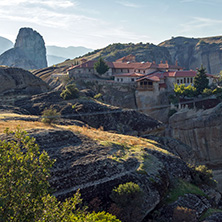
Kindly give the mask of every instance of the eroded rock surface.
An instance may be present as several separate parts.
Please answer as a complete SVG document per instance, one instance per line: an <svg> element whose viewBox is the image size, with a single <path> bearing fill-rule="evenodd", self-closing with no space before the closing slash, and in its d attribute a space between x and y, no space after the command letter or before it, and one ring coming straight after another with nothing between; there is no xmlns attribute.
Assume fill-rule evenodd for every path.
<svg viewBox="0 0 222 222"><path fill-rule="evenodd" d="M197 161L201 164L205 164L214 170L215 179L218 181L218 186L221 191L222 189L222 184L221 186L222 178L221 168L222 162L222 151L221 153L222 146L222 142L221 138L222 132L222 102L212 109L195 111L193 110L182 110L178 112L171 117L169 121L170 131L170 136L178 139L192 148L195 154Z"/></svg>
<svg viewBox="0 0 222 222"><path fill-rule="evenodd" d="M0 79L1 85L0 90L0 94L15 94L13 95L24 94L31 95L40 93L47 92L49 88L47 84L42 80L31 73L25 70L18 68L14 68L0 67Z"/></svg>
<svg viewBox="0 0 222 222"><path fill-rule="evenodd" d="M27 70L32 69L40 69L46 67L47 67L46 52L45 44L42 36L37 32L30 28L21 28L19 31L14 48L10 49L2 54L1 56L0 54L0 64L12 67L17 67L27 69Z"/></svg>

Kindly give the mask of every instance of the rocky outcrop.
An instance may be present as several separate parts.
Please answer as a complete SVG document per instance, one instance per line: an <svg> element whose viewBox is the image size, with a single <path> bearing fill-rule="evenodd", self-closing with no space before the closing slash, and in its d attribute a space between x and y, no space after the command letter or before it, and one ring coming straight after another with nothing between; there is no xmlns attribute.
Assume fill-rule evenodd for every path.
<svg viewBox="0 0 222 222"><path fill-rule="evenodd" d="M49 154L51 158L56 160L51 172L50 183L54 191L54 195L61 200L71 196L79 189L84 200L90 205L95 199L100 201L103 210L111 211L114 202L109 198L113 188L121 184L131 181L139 185L143 192L142 198L140 200L140 205L131 209L131 216L128 222L138 222L143 220L146 215L157 215L165 221L172 221L173 211L178 205L195 211L198 219L207 209L213 206L209 199L205 198L204 195L187 194L178 198L174 203L168 204L163 200L170 191L170 187L178 180L187 181L184 183L190 183L192 179L192 171L181 158L165 151L171 147L161 147L153 140L149 140L150 144L141 148L140 152L131 154L129 149L128 157L119 159L113 158L119 151L123 150L122 144L104 144L86 137L79 133L78 134L68 130L58 129L35 129L28 131L29 135L35 137L41 151L44 150ZM0 134L0 139L10 139Z"/></svg>
<svg viewBox="0 0 222 222"><path fill-rule="evenodd" d="M0 90L0 94L4 95L11 94L9 95L15 94L13 95L24 94L31 95L46 92L48 91L48 87L46 83L42 80L31 73L25 70L17 68L14 68L0 67L0 79L1 85Z"/></svg>
<svg viewBox="0 0 222 222"><path fill-rule="evenodd" d="M218 181L218 186L222 191L221 181L222 183L222 170L221 166L222 162L222 155L221 151L222 145L221 135L222 129L222 102L215 107L211 109L198 111L185 109L178 112L171 117L169 121L169 135L179 140L188 145L192 148L195 153L196 158L199 163L207 165L214 170L215 179Z"/></svg>
<svg viewBox="0 0 222 222"><path fill-rule="evenodd" d="M159 44L159 46L163 47L168 49L173 63L177 60L179 65L187 69L194 69L199 68L203 64L206 69L208 73L217 74L221 71L222 59L221 61L222 55L222 36L217 37L201 38L194 38L176 37Z"/></svg>
<svg viewBox="0 0 222 222"><path fill-rule="evenodd" d="M46 108L52 107L53 108L60 112L63 118L70 119L79 120L92 127L97 128L101 127L105 130L110 130L115 131L121 133L135 135L142 135L147 134L151 132L155 133L161 133L164 127L162 123L152 118L147 115L133 110L127 109L123 109L104 104L95 100L90 99L80 100L75 100L65 101L60 97L59 92L52 92L33 96L29 99L19 100L14 105L25 109L31 113L29 114L37 115L41 115L42 111Z"/></svg>
<svg viewBox="0 0 222 222"><path fill-rule="evenodd" d="M17 37L16 42L13 48L5 52L1 55L0 56L0 64L12 67L17 67L27 69L27 70L32 69L38 69L43 68L47 66L46 54L46 50L44 41L41 35L37 32L30 28L21 28Z"/></svg>

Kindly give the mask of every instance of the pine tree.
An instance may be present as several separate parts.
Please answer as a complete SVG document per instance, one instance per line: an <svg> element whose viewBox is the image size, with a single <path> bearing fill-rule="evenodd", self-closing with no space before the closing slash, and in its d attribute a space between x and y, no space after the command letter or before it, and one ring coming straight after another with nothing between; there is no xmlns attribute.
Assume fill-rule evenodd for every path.
<svg viewBox="0 0 222 222"><path fill-rule="evenodd" d="M98 73L98 74L102 75L108 71L109 70L109 66L108 66L102 57L100 57L98 61L94 64L94 68Z"/></svg>
<svg viewBox="0 0 222 222"><path fill-rule="evenodd" d="M194 79L194 86L196 89L198 94L202 93L205 88L208 88L209 81L206 74L206 70L203 66L202 64L200 69L197 69L197 74L195 78Z"/></svg>

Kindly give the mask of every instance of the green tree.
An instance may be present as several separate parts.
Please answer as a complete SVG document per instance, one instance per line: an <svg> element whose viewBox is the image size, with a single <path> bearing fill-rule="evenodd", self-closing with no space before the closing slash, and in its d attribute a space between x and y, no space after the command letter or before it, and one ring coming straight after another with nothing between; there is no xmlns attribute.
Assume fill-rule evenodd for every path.
<svg viewBox="0 0 222 222"><path fill-rule="evenodd" d="M7 130L5 131L8 136L11 137L10 141L0 141L0 221L33 221L38 215L42 213L43 206L44 204L42 198L47 195L49 186L48 178L50 174L50 169L53 163L46 152L44 151L40 154L38 145L35 143L35 139L30 137L23 131L18 128L16 132L14 133Z"/></svg>
<svg viewBox="0 0 222 222"><path fill-rule="evenodd" d="M197 74L195 78L194 79L194 86L196 89L198 94L201 94L205 88L208 88L209 80L207 79L206 70L203 66L202 64L200 69L197 69Z"/></svg>
<svg viewBox="0 0 222 222"><path fill-rule="evenodd" d="M19 222L24 221L36 221L41 222L45 221L62 222L72 221L77 222L109 222L107 221L116 222L120 222L116 217L105 212L91 213L86 212L86 210L79 208L82 200L80 198L80 193L78 192L71 198L67 199L63 202L58 201L55 197L49 194L49 184L48 179L50 175L50 169L52 166L54 161L49 158L48 154L44 151L40 154L38 145L35 143L35 139L27 136L27 133L18 128L15 132L9 132L8 128L5 132L7 140L1 141L0 139L0 221L4 222L11 221Z"/></svg>
<svg viewBox="0 0 222 222"><path fill-rule="evenodd" d="M102 75L108 71L109 69L109 67L102 57L101 56L95 64L94 63L94 68L98 73L98 74Z"/></svg>

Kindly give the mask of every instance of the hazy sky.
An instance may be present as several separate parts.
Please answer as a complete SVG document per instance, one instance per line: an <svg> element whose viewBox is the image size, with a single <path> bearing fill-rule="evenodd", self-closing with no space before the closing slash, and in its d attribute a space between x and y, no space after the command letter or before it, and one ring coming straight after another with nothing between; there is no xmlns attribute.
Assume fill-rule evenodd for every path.
<svg viewBox="0 0 222 222"><path fill-rule="evenodd" d="M146 43L149 42L157 44L173 36L200 37L222 35L222 0L0 0L0 36L8 38L14 42L18 32L21 27L30 27L39 32L43 37L47 45L70 46L83 46L95 49L104 47L111 43L142 42Z"/></svg>

